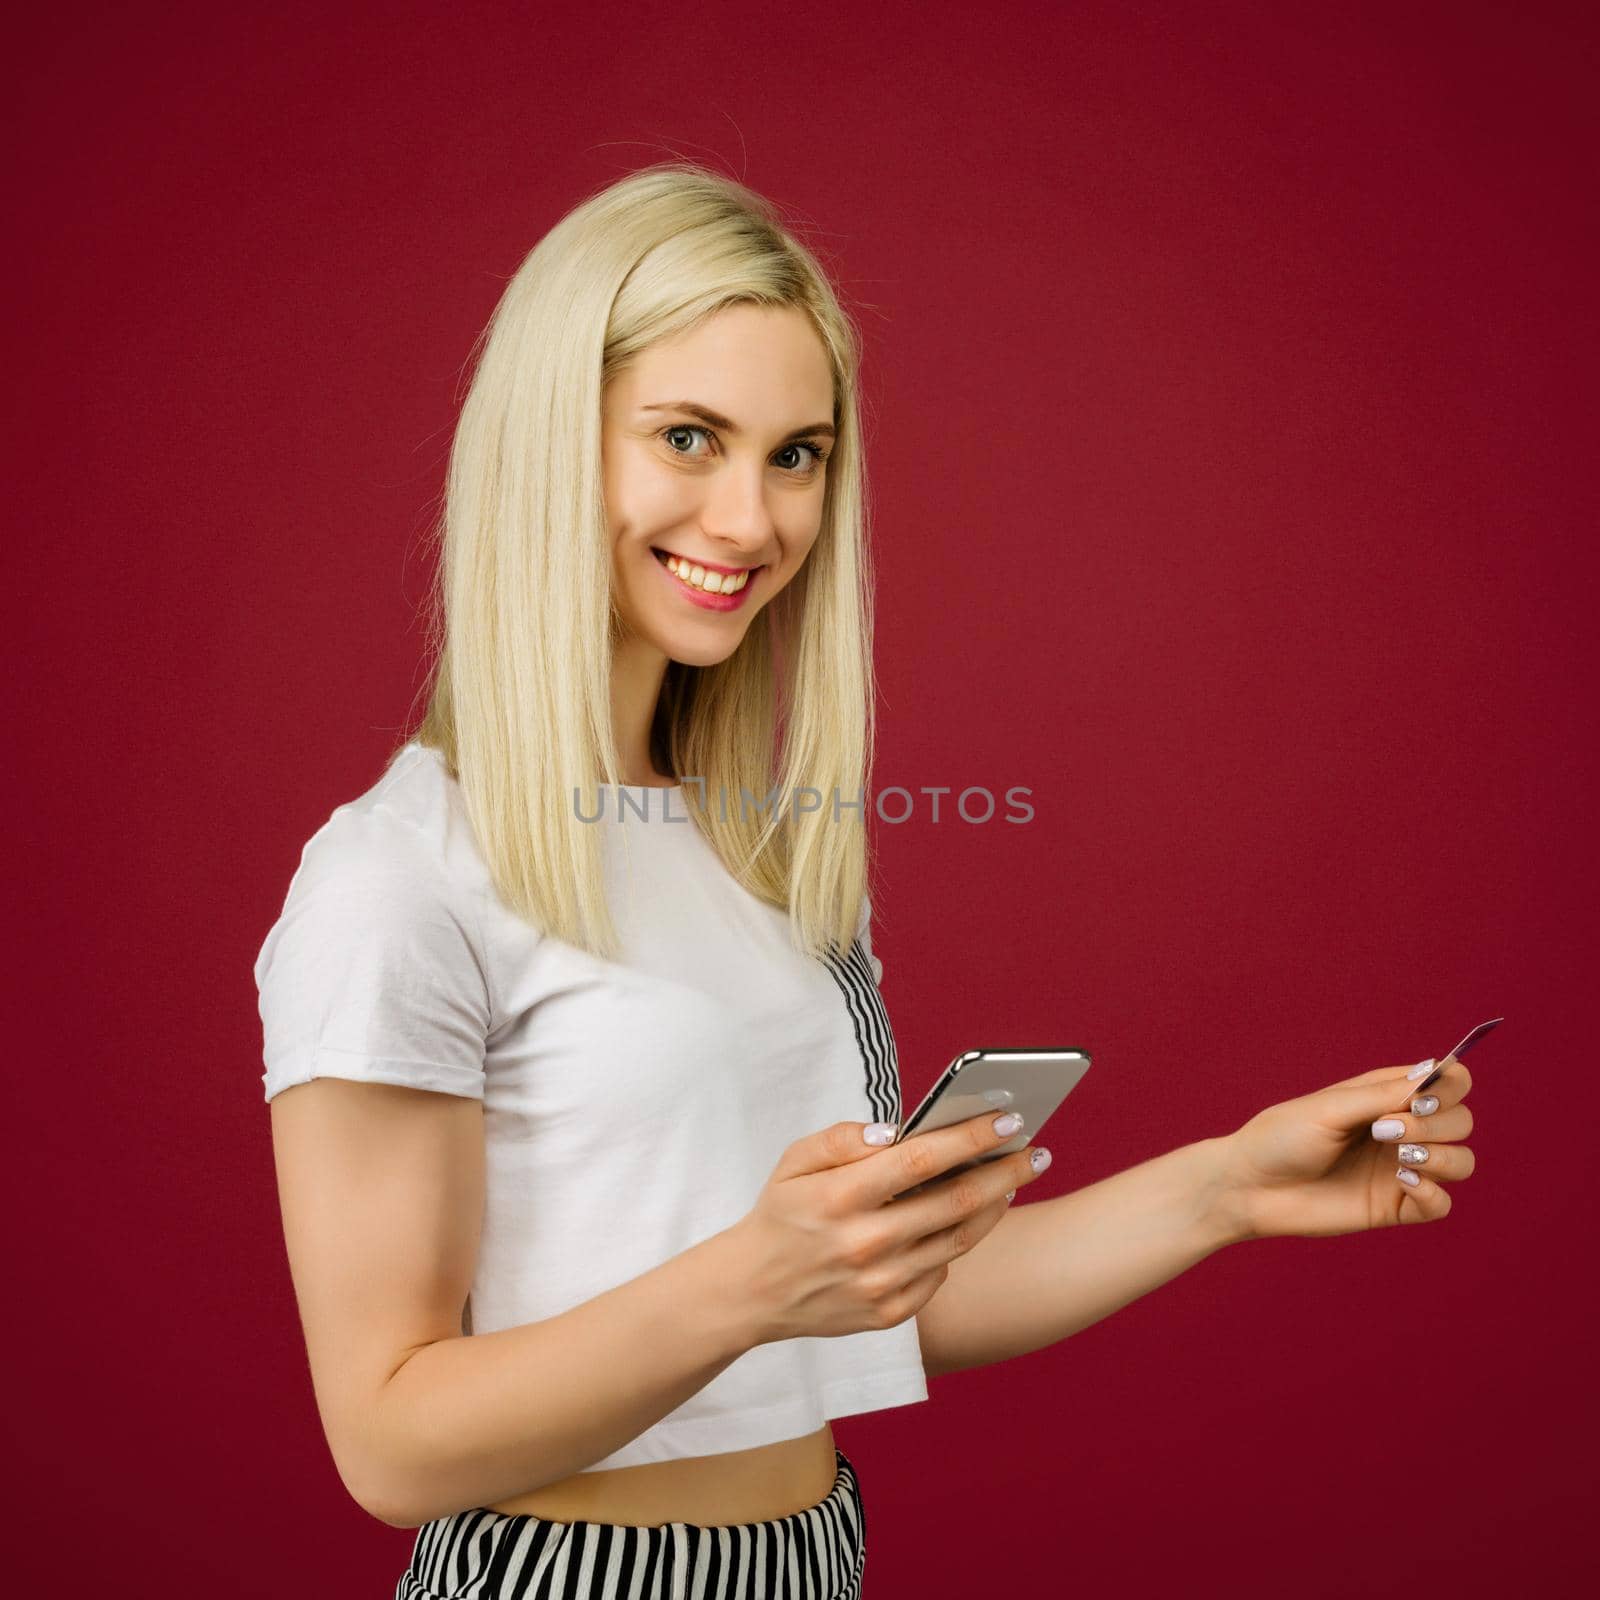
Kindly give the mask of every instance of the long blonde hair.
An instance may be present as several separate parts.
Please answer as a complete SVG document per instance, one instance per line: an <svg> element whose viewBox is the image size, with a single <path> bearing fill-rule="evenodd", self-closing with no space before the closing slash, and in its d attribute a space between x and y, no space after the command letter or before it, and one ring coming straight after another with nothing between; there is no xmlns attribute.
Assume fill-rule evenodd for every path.
<svg viewBox="0 0 1600 1600"><path fill-rule="evenodd" d="M739 303L804 310L825 346L834 378L836 440L828 463L821 531L801 571L755 618L730 658L705 668L669 661L652 733L652 755L676 776L706 780L684 785L682 806L736 879L763 902L789 910L792 944L814 955L850 946L869 887L865 819L874 740L873 581L867 558L863 464L857 405L858 337L815 256L783 225L773 204L736 181L683 160L637 170L573 208L539 241L512 278L474 349L478 359L452 443L427 624L432 662L424 718L408 739L437 750L459 783L480 850L502 901L546 934L609 959L618 945L604 890L601 828L579 822L573 802L595 815L598 785L620 782L609 700L616 618L600 453L604 387L651 343L679 335L722 307ZM821 792L821 809L794 815L789 798L804 787ZM748 816L740 794L768 797L776 787L780 805Z"/></svg>

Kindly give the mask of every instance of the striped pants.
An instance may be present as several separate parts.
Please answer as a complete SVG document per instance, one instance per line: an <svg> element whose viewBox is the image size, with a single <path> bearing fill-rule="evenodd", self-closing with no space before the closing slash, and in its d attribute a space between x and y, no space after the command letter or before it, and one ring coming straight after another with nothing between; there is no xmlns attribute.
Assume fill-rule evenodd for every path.
<svg viewBox="0 0 1600 1600"><path fill-rule="evenodd" d="M576 1521L558 1522L476 1508L432 1521L419 1528L410 1564L394 1591L394 1600L860 1600L865 1557L865 1516L853 1463L836 1446L837 1474L831 1493L818 1504L774 1521L710 1527L680 1522L644 1527Z"/></svg>

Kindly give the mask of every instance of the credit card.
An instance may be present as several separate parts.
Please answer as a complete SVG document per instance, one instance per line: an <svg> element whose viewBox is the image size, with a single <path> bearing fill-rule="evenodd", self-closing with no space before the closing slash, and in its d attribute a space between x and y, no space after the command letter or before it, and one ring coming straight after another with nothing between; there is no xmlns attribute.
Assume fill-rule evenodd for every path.
<svg viewBox="0 0 1600 1600"><path fill-rule="evenodd" d="M1496 1018L1481 1024L1474 1028L1449 1054L1458 1059L1481 1038L1497 1026L1505 1018Z"/></svg>
<svg viewBox="0 0 1600 1600"><path fill-rule="evenodd" d="M1430 1075L1408 1091L1407 1101L1424 1092L1437 1081L1445 1069L1445 1064L1449 1058L1459 1059L1481 1039L1503 1021L1503 1017L1489 1020L1476 1026L1444 1057L1438 1058L1440 1063Z"/></svg>

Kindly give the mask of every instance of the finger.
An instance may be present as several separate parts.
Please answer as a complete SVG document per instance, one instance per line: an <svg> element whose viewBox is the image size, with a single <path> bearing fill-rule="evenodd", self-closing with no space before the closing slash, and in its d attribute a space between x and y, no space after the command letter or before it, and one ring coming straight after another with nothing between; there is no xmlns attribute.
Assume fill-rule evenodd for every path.
<svg viewBox="0 0 1600 1600"><path fill-rule="evenodd" d="M773 1170L769 1181L779 1181L819 1172L880 1154L894 1135L896 1125L883 1123L869 1124L853 1120L833 1124L794 1141L785 1149Z"/></svg>
<svg viewBox="0 0 1600 1600"><path fill-rule="evenodd" d="M893 1220L894 1236L902 1245L963 1227L974 1217L999 1204L996 1221L1018 1189L1035 1180L1050 1164L1049 1152L1038 1146L939 1176L910 1191L896 1194L888 1214Z"/></svg>
<svg viewBox="0 0 1600 1600"><path fill-rule="evenodd" d="M1394 1202L1395 1221L1401 1225L1439 1220L1448 1215L1452 1205L1452 1198L1448 1190L1422 1172L1407 1170L1408 1176L1416 1179L1415 1187L1397 1180L1395 1186L1397 1197Z"/></svg>
<svg viewBox="0 0 1600 1600"><path fill-rule="evenodd" d="M1323 1110L1351 1130L1361 1121L1406 1114L1413 1105L1434 1106L1435 1111L1459 1104L1472 1083L1466 1067L1449 1057L1446 1066L1421 1073L1400 1069L1395 1075L1365 1074L1365 1080L1332 1085L1304 1099L1320 1101ZM1426 1116L1434 1113L1426 1109L1409 1114Z"/></svg>
<svg viewBox="0 0 1600 1600"><path fill-rule="evenodd" d="M889 1326L893 1326L915 1315L941 1288L947 1277L947 1266L941 1264L922 1274L907 1283L896 1298L888 1304Z"/></svg>
<svg viewBox="0 0 1600 1600"><path fill-rule="evenodd" d="M1397 1103L1406 1093L1414 1072L1416 1085L1428 1084L1424 1092L1439 1097L1441 1105L1455 1104L1470 1091L1473 1082L1466 1066L1453 1056L1448 1056L1441 1061L1436 1061L1429 1072L1415 1071L1427 1063L1379 1068L1328 1085L1333 1088L1363 1088L1393 1080L1397 1091Z"/></svg>
<svg viewBox="0 0 1600 1600"><path fill-rule="evenodd" d="M998 1201L987 1203L970 1213L959 1217L947 1226L913 1237L904 1257L908 1270L919 1273L949 1264L975 1247L997 1226L1011 1206L1003 1194Z"/></svg>
<svg viewBox="0 0 1600 1600"><path fill-rule="evenodd" d="M1408 1141L1439 1142L1466 1140L1473 1131L1473 1114L1466 1105L1458 1105L1425 1116L1412 1113L1387 1113L1370 1124L1370 1136L1379 1142L1397 1144Z"/></svg>
<svg viewBox="0 0 1600 1600"><path fill-rule="evenodd" d="M1465 1091L1458 1088L1448 1080L1442 1080L1424 1093L1413 1096L1402 1111L1394 1114L1427 1119L1431 1128L1438 1114L1456 1109L1465 1110L1464 1099Z"/></svg>
<svg viewBox="0 0 1600 1600"><path fill-rule="evenodd" d="M1470 1091L1472 1084L1471 1074L1466 1066L1453 1058L1448 1058L1441 1076L1428 1086L1421 1097L1431 1096L1438 1099L1440 1110L1459 1104Z"/></svg>
<svg viewBox="0 0 1600 1600"><path fill-rule="evenodd" d="M1414 1079L1403 1070L1397 1075L1363 1074L1366 1081L1331 1085L1302 1098L1301 1103L1321 1120L1353 1132L1363 1124L1406 1112L1412 1099L1425 1092L1419 1087L1433 1070L1430 1066L1424 1076Z"/></svg>
<svg viewBox="0 0 1600 1600"><path fill-rule="evenodd" d="M1476 1164L1474 1152L1469 1146L1457 1144L1434 1144L1403 1142L1396 1151L1398 1165L1396 1172L1397 1181L1406 1182L1401 1173L1420 1175L1424 1173L1434 1182L1460 1182L1471 1176Z"/></svg>
<svg viewBox="0 0 1600 1600"><path fill-rule="evenodd" d="M884 1203L906 1190L932 1181L966 1162L987 1156L1024 1136L1022 1117L1014 1112L986 1112L948 1127L911 1135L879 1154L881 1158L862 1167L860 1174L860 1193L864 1203Z"/></svg>
<svg viewBox="0 0 1600 1600"><path fill-rule="evenodd" d="M1381 1067L1346 1078L1332 1082L1328 1087L1344 1088L1349 1087L1362 1087L1394 1079L1400 1079L1411 1070L1411 1064Z"/></svg>
<svg viewBox="0 0 1600 1600"><path fill-rule="evenodd" d="M1327 1087L1363 1087L1388 1081L1392 1079L1404 1081L1416 1068L1427 1066L1427 1072L1418 1072L1415 1081L1420 1082L1440 1067L1440 1063L1430 1058L1429 1062L1410 1063L1376 1068L1333 1083ZM1444 1060L1446 1065L1454 1061L1454 1057L1448 1057Z"/></svg>

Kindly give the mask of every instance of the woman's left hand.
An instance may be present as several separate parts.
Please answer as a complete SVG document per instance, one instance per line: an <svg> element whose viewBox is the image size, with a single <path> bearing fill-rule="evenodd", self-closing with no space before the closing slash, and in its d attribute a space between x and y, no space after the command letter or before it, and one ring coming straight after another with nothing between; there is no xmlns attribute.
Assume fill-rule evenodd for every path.
<svg viewBox="0 0 1600 1600"><path fill-rule="evenodd" d="M1229 1193L1248 1237L1325 1236L1444 1218L1451 1209L1451 1195L1441 1184L1466 1180L1475 1168L1475 1157L1463 1142L1472 1132L1472 1113L1463 1102L1472 1085L1468 1069L1453 1056L1445 1059L1443 1073L1420 1097L1410 1091L1409 1067L1383 1067L1263 1110L1222 1141Z"/></svg>

